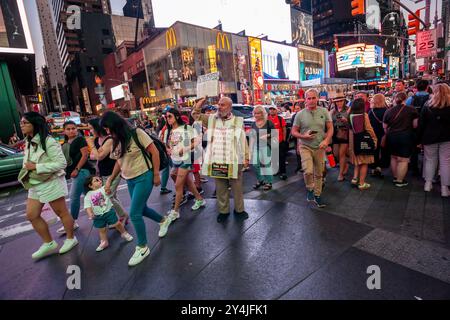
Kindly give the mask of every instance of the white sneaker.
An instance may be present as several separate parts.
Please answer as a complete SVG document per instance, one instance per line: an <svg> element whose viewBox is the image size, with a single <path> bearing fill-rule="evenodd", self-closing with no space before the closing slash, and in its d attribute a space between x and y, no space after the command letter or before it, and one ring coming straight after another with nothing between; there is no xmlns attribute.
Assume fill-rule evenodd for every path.
<svg viewBox="0 0 450 320"><path fill-rule="evenodd" d="M59 228L56 232L61 235L67 234L66 233L64 226L63 226ZM77 222L74 222L74 229L73 229L74 231L79 228L79 224L78 226Z"/></svg>
<svg viewBox="0 0 450 320"><path fill-rule="evenodd" d="M199 210L201 208L206 206L206 202L203 198L202 200L196 200L194 205L193 205L191 209L194 211Z"/></svg>
<svg viewBox="0 0 450 320"><path fill-rule="evenodd" d="M34 252L32 255L32 259L38 260L48 256L54 254L58 252L58 244L55 242L57 241L51 241L50 243L46 243L42 244L38 251Z"/></svg>
<svg viewBox="0 0 450 320"><path fill-rule="evenodd" d="M168 216L166 216L172 220L172 222L178 219L179 217L180 219L180 215L179 212L178 212L173 209L168 212Z"/></svg>
<svg viewBox="0 0 450 320"><path fill-rule="evenodd" d="M432 189L432 181L427 181L425 182L424 191L426 192L430 192Z"/></svg>
<svg viewBox="0 0 450 320"><path fill-rule="evenodd" d="M121 237L128 242L130 242L134 239L133 238L128 232L123 232L125 233L121 234Z"/></svg>
<svg viewBox="0 0 450 320"><path fill-rule="evenodd" d="M164 222L160 223L159 237L164 237L167 233L169 225L172 223L172 219L170 217L166 216Z"/></svg>
<svg viewBox="0 0 450 320"><path fill-rule="evenodd" d="M449 197L449 195L450 195L448 186L441 186L441 196L444 197Z"/></svg>
<svg viewBox="0 0 450 320"><path fill-rule="evenodd" d="M66 253L75 247L78 243L78 241L76 237L72 238L74 239L67 239L65 240L63 245L59 251L60 254L64 254Z"/></svg>
<svg viewBox="0 0 450 320"><path fill-rule="evenodd" d="M146 246L142 248L138 246L137 245L135 252L131 258L130 259L128 263L129 266L135 266L140 263L149 255L150 251L150 249Z"/></svg>

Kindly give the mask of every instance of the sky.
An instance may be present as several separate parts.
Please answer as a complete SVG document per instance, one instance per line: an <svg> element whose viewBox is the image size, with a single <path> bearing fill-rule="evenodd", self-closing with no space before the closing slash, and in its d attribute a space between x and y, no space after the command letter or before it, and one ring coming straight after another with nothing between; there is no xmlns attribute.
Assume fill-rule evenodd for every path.
<svg viewBox="0 0 450 320"><path fill-rule="evenodd" d="M291 42L290 11L284 0L169 0L153 0L153 8L155 15L155 23L157 27L168 27L176 21L181 21L212 28L218 25L220 19L225 31L237 33L245 29L247 35L258 36L262 34L266 35L272 40ZM30 25L36 56L36 68L39 69L45 62L43 54L43 43L35 0L24 0L25 5ZM111 0L113 14L122 15L122 9L127 0ZM424 6L424 2L416 4L414 0L401 0L412 9L415 10ZM437 3L438 8L442 8L442 0L432 0L431 14L433 18Z"/></svg>

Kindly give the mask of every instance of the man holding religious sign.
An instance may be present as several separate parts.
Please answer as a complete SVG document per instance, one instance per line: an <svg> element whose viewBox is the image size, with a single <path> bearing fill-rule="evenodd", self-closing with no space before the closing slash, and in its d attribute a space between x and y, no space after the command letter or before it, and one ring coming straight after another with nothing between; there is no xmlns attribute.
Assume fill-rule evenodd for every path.
<svg viewBox="0 0 450 320"><path fill-rule="evenodd" d="M202 174L215 178L218 208L219 214L216 220L220 223L223 222L229 217L230 211L229 192L228 187L231 186L234 196L234 201L235 205L234 214L241 219L248 219L248 213L244 210L242 166L248 166L249 162L249 152L242 117L237 117L232 114L232 99L225 97L219 100L218 106L218 110L215 114L207 115L201 113L202 107L206 101L205 97L197 102L192 112L192 116L195 121L202 121L203 125L208 128L207 133L207 139L208 143L202 169Z"/></svg>

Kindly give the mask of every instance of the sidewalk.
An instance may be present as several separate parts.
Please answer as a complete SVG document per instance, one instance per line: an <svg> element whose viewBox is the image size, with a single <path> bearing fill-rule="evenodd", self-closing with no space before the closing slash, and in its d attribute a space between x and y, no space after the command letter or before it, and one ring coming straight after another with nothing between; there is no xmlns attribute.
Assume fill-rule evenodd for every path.
<svg viewBox="0 0 450 320"><path fill-rule="evenodd" d="M236 220L233 215L224 225L216 222L216 200L210 198L214 190L213 180L203 185L208 204L207 208L198 213L191 213L189 203L182 208L181 217L170 228L166 237L159 240L157 233L159 226L146 219L148 240L152 253L143 263L131 269L126 265L134 250L134 243L125 243L114 230L109 232L110 247L101 253L94 252L100 239L83 212L79 221L80 229L75 232L80 242L76 249L63 256L53 256L38 262L32 262L31 255L41 243L34 231L10 239L0 246L0 299L335 299L450 299L450 199L441 198L436 187L432 193L424 194L421 180L409 178L409 187L400 189L393 186L388 177L383 180L368 177L373 188L364 192L351 188L348 182L336 182L337 169L330 169L323 197L328 206L321 210L306 201L303 176L293 174L295 160L290 156L287 181L274 180L274 190L267 192L251 190L256 179L252 172L245 173L244 185L246 206L250 219L243 221ZM81 270L81 290L68 290L66 286L68 265L78 265ZM156 189L150 199L150 206L163 214L170 208L171 195L161 196ZM367 267L377 265L381 273L381 290L368 290L367 285ZM126 186L122 186L119 195L126 208L130 205ZM59 224L51 226L51 231L61 246L64 240L55 234ZM133 226L127 227L134 236Z"/></svg>
<svg viewBox="0 0 450 320"><path fill-rule="evenodd" d="M110 248L100 253L94 252L98 242L98 235L84 215L80 221L81 228L76 232L81 244L76 249L63 256L54 256L35 263L29 258L39 243L37 235L33 233L6 244L0 248L0 298L5 299L418 299L450 299L450 283L421 271L415 271L367 249L375 250L378 246L372 246L384 234L378 229L331 213L333 205L324 210L318 210L303 202L304 193L300 188L302 181L292 183L262 197L276 197L277 201L246 199L246 208L250 215L249 220L239 221L232 216L225 224L217 224L216 219L215 200L208 200L208 207L199 213L193 213L186 207L180 219L170 228L165 239L157 238L158 225L146 220L151 254L142 264L131 269L126 265L134 249L134 244L124 243L116 232L110 231ZM66 285L67 276L66 271L69 265L78 265L81 269L81 290L67 290ZM366 283L369 276L366 269L371 265L378 265L381 270L381 290L368 290ZM353 200L357 198L350 189L346 197ZM359 196L371 200L371 192ZM288 198L298 204L280 202ZM339 211L342 215L345 207L345 200ZM52 235L58 226L52 226ZM352 216L358 215L352 210ZM450 273L447 267L446 276Z"/></svg>

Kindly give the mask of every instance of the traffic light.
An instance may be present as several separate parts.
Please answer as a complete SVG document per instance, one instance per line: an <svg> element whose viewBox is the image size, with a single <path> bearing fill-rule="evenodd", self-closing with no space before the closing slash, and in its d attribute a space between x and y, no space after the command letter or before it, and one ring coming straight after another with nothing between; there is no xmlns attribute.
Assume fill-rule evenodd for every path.
<svg viewBox="0 0 450 320"><path fill-rule="evenodd" d="M352 16L363 15L365 14L365 0L352 0L351 4L352 10Z"/></svg>
<svg viewBox="0 0 450 320"><path fill-rule="evenodd" d="M416 34L419 30L420 26L420 22L411 14L409 14L408 17L408 35L411 36ZM418 10L415 12L416 16L419 16L420 14L420 10Z"/></svg>

